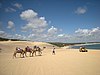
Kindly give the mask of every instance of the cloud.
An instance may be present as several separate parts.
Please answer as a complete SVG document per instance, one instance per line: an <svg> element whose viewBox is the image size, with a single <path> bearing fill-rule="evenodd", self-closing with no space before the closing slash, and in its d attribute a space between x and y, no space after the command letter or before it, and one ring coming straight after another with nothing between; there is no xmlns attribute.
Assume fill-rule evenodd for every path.
<svg viewBox="0 0 100 75"><path fill-rule="evenodd" d="M30 20L37 16L38 14L32 10L31 9L27 9L29 10L23 11L20 15L20 17L24 20Z"/></svg>
<svg viewBox="0 0 100 75"><path fill-rule="evenodd" d="M88 29L80 29L80 28L74 32L80 35L88 36L89 35L94 35L96 32L96 36L98 32L99 33L100 32L100 28L98 27L96 28L94 28L90 30Z"/></svg>
<svg viewBox="0 0 100 75"><path fill-rule="evenodd" d="M75 31L75 33L69 35L64 33L62 34L58 34L56 37L56 43L57 41L60 42L67 42L72 43L77 42L75 43L80 42L96 42L100 41L100 28L98 27L90 29L83 29L79 28L79 29Z"/></svg>
<svg viewBox="0 0 100 75"><path fill-rule="evenodd" d="M0 31L0 37L12 38L19 39L27 40L38 41L53 42L73 42L71 43L76 42L98 42L100 39L100 28L98 27L90 29L84 29L78 28L80 29L76 30L74 34L70 34L70 35L63 33L59 34L58 31L58 29L52 26L52 27L47 30L47 32L45 33L38 34L32 33L27 35L15 34L11 35L7 33L3 32L5 31ZM52 33L53 34L47 34L50 32L51 33L52 31L55 32L56 30L56 33ZM50 31L48 33L48 30Z"/></svg>
<svg viewBox="0 0 100 75"><path fill-rule="evenodd" d="M71 36L67 34L63 34L65 33L61 34L58 34L57 37L58 42L67 42L67 40L69 40Z"/></svg>
<svg viewBox="0 0 100 75"><path fill-rule="evenodd" d="M49 30L48 28L48 34L53 34L51 35L57 34L58 29L52 26Z"/></svg>
<svg viewBox="0 0 100 75"><path fill-rule="evenodd" d="M14 39L20 39L25 40L26 39L27 40L26 36L20 34L16 34L11 37Z"/></svg>
<svg viewBox="0 0 100 75"><path fill-rule="evenodd" d="M10 29L15 30L14 23L13 21L8 21L8 25L7 28Z"/></svg>
<svg viewBox="0 0 100 75"><path fill-rule="evenodd" d="M8 12L16 12L16 9L12 8L13 7L11 7L5 8L5 11Z"/></svg>
<svg viewBox="0 0 100 75"><path fill-rule="evenodd" d="M46 17L40 17L39 18L38 13L31 9L30 9L23 11L20 15L21 19L26 21L28 23L20 28L24 31L29 31L29 35L28 35L27 39L33 40L34 38L34 41L56 41L57 40L57 36L59 32L59 29L53 26L50 28L48 28L48 23L45 18Z"/></svg>
<svg viewBox="0 0 100 75"><path fill-rule="evenodd" d="M45 17L38 17L38 14L34 11L30 9L29 9L25 11L23 11L20 15L21 19L25 20L26 22L27 20L27 24L20 28L24 31L31 31L37 34L38 33L44 32L46 30L47 24L48 26L46 19L45 21Z"/></svg>
<svg viewBox="0 0 100 75"><path fill-rule="evenodd" d="M100 39L100 28L98 27L90 29L80 29L82 28L77 29L74 33L69 35L64 33L61 33L62 30L57 28L53 26L52 25L49 29L48 25L49 26L47 21L46 21L45 17L42 17L38 16L38 13L31 9L29 9L24 11L20 14L20 18L26 22L26 24L21 27L22 31L23 31L27 31L23 33L23 35L21 31L21 34L16 34L18 33L14 34L10 35L10 34L3 32L5 31L0 31L0 36L5 37L19 39L30 40L34 41L38 41L53 42L92 42L99 41ZM6 28L10 29L13 29L15 25L13 21L8 21L8 27Z"/></svg>
<svg viewBox="0 0 100 75"><path fill-rule="evenodd" d="M6 33L6 32L1 30L0 33L0 37L7 38L13 37L11 35Z"/></svg>
<svg viewBox="0 0 100 75"><path fill-rule="evenodd" d="M95 41L100 40L100 28L98 27L94 28L93 28L89 30L90 29L79 29L74 32L77 33L73 36L79 41L86 41L84 42L89 41Z"/></svg>
<svg viewBox="0 0 100 75"><path fill-rule="evenodd" d="M90 35L90 30L86 29L80 29L80 28L74 32L79 35L84 35L85 36Z"/></svg>
<svg viewBox="0 0 100 75"><path fill-rule="evenodd" d="M16 3L14 4L13 4L9 7L5 8L5 12L15 12L19 9L22 9L22 4Z"/></svg>
<svg viewBox="0 0 100 75"><path fill-rule="evenodd" d="M78 7L75 12L75 13L79 15L84 14L87 12L87 8L85 7Z"/></svg>
<svg viewBox="0 0 100 75"><path fill-rule="evenodd" d="M12 35L8 33L7 33L4 31L0 31L0 37L4 38L15 39L21 39L23 40L27 39L26 36L25 36L18 34L12 34Z"/></svg>
<svg viewBox="0 0 100 75"><path fill-rule="evenodd" d="M70 36L66 34L60 34L56 37L61 38L69 38Z"/></svg>
<svg viewBox="0 0 100 75"><path fill-rule="evenodd" d="M0 37L4 36L5 34L5 32L4 31L0 31Z"/></svg>
<svg viewBox="0 0 100 75"><path fill-rule="evenodd" d="M16 3L12 5L19 9L20 9L22 8L22 4Z"/></svg>

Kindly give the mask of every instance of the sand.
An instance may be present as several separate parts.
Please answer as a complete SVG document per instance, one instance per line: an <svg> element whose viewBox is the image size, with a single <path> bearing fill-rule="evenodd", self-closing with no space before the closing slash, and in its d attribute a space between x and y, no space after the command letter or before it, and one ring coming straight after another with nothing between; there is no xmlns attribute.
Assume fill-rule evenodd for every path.
<svg viewBox="0 0 100 75"><path fill-rule="evenodd" d="M56 55L52 55L51 50L53 45L47 43L41 42L27 42L23 41L25 42L19 41L20 42L14 41L16 42L9 41L7 42L0 42L0 48L2 48L1 52L0 53L0 75L100 75L100 50L89 50L89 52L80 52L76 49L68 49L60 48L56 47ZM35 45L41 46L41 47L45 46L46 48L43 52L42 56L27 57L23 58L18 58L20 57L18 53L17 58L14 58L13 60L12 56L16 46L23 48L28 45L31 47Z"/></svg>

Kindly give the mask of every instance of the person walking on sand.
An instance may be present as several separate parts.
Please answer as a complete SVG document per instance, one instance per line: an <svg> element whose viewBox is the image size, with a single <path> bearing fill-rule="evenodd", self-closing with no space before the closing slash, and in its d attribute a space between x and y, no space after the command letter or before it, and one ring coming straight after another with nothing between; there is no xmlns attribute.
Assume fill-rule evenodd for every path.
<svg viewBox="0 0 100 75"><path fill-rule="evenodd" d="M52 54L55 55L55 48L52 49Z"/></svg>

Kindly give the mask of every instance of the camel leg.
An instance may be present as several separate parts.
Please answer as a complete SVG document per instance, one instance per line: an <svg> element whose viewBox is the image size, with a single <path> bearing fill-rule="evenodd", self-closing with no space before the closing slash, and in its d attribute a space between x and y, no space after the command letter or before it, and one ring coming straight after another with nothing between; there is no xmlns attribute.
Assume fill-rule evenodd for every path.
<svg viewBox="0 0 100 75"><path fill-rule="evenodd" d="M22 52L21 54L20 52L20 58L21 56Z"/></svg>
<svg viewBox="0 0 100 75"><path fill-rule="evenodd" d="M42 55L42 50L41 53Z"/></svg>
<svg viewBox="0 0 100 75"><path fill-rule="evenodd" d="M34 51L32 52L32 56L33 58Z"/></svg>
<svg viewBox="0 0 100 75"><path fill-rule="evenodd" d="M35 57L36 55L36 50L35 52Z"/></svg>
<svg viewBox="0 0 100 75"><path fill-rule="evenodd" d="M36 50L35 52L35 57L36 55Z"/></svg>
<svg viewBox="0 0 100 75"><path fill-rule="evenodd" d="M14 58L15 57L16 59L16 54L18 53L14 52L13 57Z"/></svg>
<svg viewBox="0 0 100 75"><path fill-rule="evenodd" d="M32 53L32 58L33 56L33 51Z"/></svg>
<svg viewBox="0 0 100 75"><path fill-rule="evenodd" d="M28 52L25 52L25 56L27 57L26 53Z"/></svg>
<svg viewBox="0 0 100 75"><path fill-rule="evenodd" d="M42 51L40 51L40 55L42 55Z"/></svg>
<svg viewBox="0 0 100 75"><path fill-rule="evenodd" d="M36 51L34 51L35 57L36 55Z"/></svg>
<svg viewBox="0 0 100 75"><path fill-rule="evenodd" d="M30 58L31 56L31 51L30 53Z"/></svg>
<svg viewBox="0 0 100 75"><path fill-rule="evenodd" d="M35 55L36 57L36 51L34 51Z"/></svg>
<svg viewBox="0 0 100 75"><path fill-rule="evenodd" d="M41 57L41 52L39 50L39 54Z"/></svg>
<svg viewBox="0 0 100 75"><path fill-rule="evenodd" d="M15 52L13 55L13 59L15 56Z"/></svg>
<svg viewBox="0 0 100 75"><path fill-rule="evenodd" d="M24 52L22 54L24 59Z"/></svg>

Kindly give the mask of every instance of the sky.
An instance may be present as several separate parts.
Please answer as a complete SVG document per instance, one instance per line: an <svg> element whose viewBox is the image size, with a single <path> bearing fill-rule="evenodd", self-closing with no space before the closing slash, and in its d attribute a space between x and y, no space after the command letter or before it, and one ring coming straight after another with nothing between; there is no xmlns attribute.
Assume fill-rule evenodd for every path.
<svg viewBox="0 0 100 75"><path fill-rule="evenodd" d="M52 42L64 42L68 43L85 42L100 42L100 0L0 0L0 37L18 39L35 41Z"/></svg>

